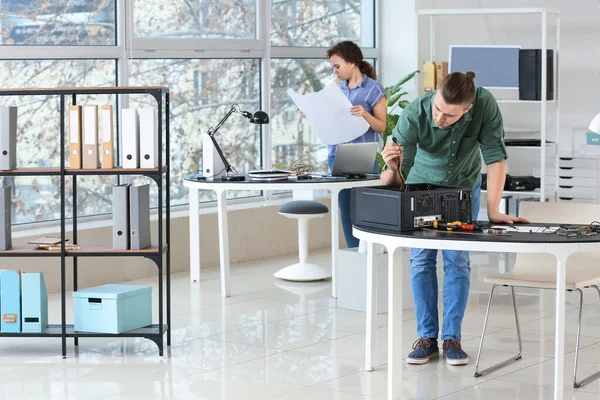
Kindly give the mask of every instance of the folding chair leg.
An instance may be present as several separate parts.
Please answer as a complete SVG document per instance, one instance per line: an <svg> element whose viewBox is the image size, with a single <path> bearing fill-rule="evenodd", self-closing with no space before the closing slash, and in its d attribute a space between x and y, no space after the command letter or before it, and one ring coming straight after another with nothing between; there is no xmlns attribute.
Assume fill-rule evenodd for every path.
<svg viewBox="0 0 600 400"><path fill-rule="evenodd" d="M520 359L522 355L522 343L516 303L514 292L514 288L510 286L515 318L519 347L518 355L488 368L482 371L479 371L479 363L481 355L487 323L491 306L494 291L497 285L493 285L488 302L485 319L476 361L475 366L475 370L474 377L480 377L488 373L496 370L502 367L512 363Z"/></svg>
<svg viewBox="0 0 600 400"><path fill-rule="evenodd" d="M576 343L575 360L573 374L573 384L574 388L578 388L589 382L594 379L600 376L600 371L593 374L577 382L576 377L578 362L579 349L580 337L580 333L582 318L583 293L580 289L576 289L580 295L580 301L578 322ZM600 290L597 285L592 285L597 291L600 296Z"/></svg>

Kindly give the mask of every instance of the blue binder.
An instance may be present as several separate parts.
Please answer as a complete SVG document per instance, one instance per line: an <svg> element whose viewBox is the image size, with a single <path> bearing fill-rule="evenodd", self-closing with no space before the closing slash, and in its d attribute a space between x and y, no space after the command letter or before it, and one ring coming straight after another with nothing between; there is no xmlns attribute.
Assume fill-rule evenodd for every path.
<svg viewBox="0 0 600 400"><path fill-rule="evenodd" d="M33 333L40 333L45 331L48 326L48 297L45 282L42 273L24 273L21 275L22 285L22 313L21 317L22 325L22 332Z"/></svg>
<svg viewBox="0 0 600 400"><path fill-rule="evenodd" d="M0 331L7 333L21 333L21 276L20 271L4 270L0 270L0 315L1 319L0 324Z"/></svg>

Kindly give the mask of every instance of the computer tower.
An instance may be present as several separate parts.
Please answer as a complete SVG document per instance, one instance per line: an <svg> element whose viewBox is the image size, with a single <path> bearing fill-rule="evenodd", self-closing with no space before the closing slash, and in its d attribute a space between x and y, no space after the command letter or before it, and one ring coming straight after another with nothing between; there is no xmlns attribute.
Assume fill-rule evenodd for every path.
<svg viewBox="0 0 600 400"><path fill-rule="evenodd" d="M541 100L541 90L542 68L541 49L521 49L519 55L519 100ZM553 50L547 49L547 100L554 100L554 81L553 77L554 69L554 57Z"/></svg>
<svg viewBox="0 0 600 400"><path fill-rule="evenodd" d="M401 185L381 185L369 187L351 188L351 218L353 225L368 229L389 232L399 232L410 231L432 226L434 221L459 221L466 223L472 223L472 190L468 188L428 184L405 184Z"/></svg>

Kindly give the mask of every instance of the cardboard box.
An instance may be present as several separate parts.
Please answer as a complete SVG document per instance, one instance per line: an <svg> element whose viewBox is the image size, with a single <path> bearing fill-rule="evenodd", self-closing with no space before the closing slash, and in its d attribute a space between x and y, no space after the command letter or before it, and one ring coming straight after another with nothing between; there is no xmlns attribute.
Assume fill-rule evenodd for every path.
<svg viewBox="0 0 600 400"><path fill-rule="evenodd" d="M436 87L439 82L447 75L448 75L448 62L443 61L441 62L437 61L439 62L435 62L436 68Z"/></svg>
<svg viewBox="0 0 600 400"><path fill-rule="evenodd" d="M424 62L423 69L423 88L424 94L435 90L436 84L437 83L436 76L436 67L434 62Z"/></svg>

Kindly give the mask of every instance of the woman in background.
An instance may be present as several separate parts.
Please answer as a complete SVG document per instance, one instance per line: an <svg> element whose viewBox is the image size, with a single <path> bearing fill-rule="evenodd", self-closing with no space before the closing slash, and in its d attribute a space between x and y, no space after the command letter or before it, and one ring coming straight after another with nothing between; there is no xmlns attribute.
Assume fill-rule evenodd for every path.
<svg viewBox="0 0 600 400"><path fill-rule="evenodd" d="M326 52L333 68L333 72L340 81L339 86L352 105L350 114L363 117L369 124L369 129L362 135L348 143L357 143L378 142L381 133L385 131L387 114L387 102L384 88L376 80L376 73L374 67L363 59L363 55L359 46L350 41L343 41L333 46ZM359 241L352 234L352 225L350 215L350 188L340 191L339 198L339 206L343 231L347 248L358 247ZM328 163L330 171L332 170L338 145L330 145L328 151ZM379 172L376 158L373 170L374 174Z"/></svg>

